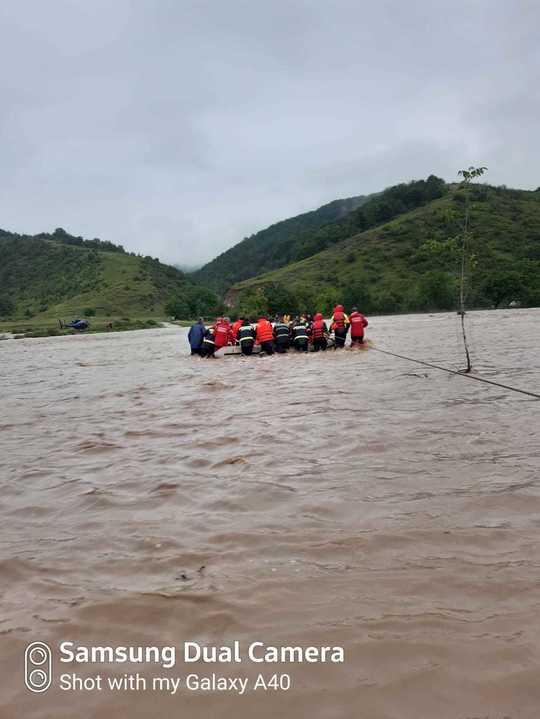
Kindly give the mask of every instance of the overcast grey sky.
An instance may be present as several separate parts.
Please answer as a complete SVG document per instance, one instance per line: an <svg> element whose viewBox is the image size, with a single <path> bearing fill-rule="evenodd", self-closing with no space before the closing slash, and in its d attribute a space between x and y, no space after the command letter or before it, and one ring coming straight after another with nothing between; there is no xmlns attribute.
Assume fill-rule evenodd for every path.
<svg viewBox="0 0 540 719"><path fill-rule="evenodd" d="M434 173L451 181L462 166L487 164L490 183L533 189L540 185L540 41L540 2L533 0L378 0L374 2L333 0L4 0L0 5L0 168L0 228L30 233L62 227L75 234L106 239L166 261L190 264L203 262L270 223L312 209L335 198L368 193L399 182Z"/></svg>

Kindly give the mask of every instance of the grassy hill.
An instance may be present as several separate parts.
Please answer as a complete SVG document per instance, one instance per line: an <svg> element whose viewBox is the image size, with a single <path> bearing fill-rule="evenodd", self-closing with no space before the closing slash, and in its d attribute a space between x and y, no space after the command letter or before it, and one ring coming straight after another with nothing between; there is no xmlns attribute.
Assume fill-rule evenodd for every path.
<svg viewBox="0 0 540 719"><path fill-rule="evenodd" d="M287 309L293 312L315 308L328 312L336 301L358 305L372 313L456 308L460 259L461 236L467 192L469 191L472 235L467 260L467 306L486 307L515 302L525 306L540 305L540 193L480 185L462 186L447 186L440 197L352 235L305 259L234 285L227 295L227 302L243 312L278 311Z"/></svg>
<svg viewBox="0 0 540 719"><path fill-rule="evenodd" d="M236 282L285 265L304 256L304 243L324 225L341 221L367 201L370 196L358 196L331 202L317 209L274 224L244 240L220 255L191 275L195 281L218 292L223 293Z"/></svg>
<svg viewBox="0 0 540 719"><path fill-rule="evenodd" d="M243 313L318 310L328 313L336 302L359 305L367 313L418 311L455 308L457 303L463 223L466 205L470 208L471 232L467 254L467 306L486 307L515 303L525 306L540 306L540 190L533 192L481 185L448 185L433 175L424 180L397 185L373 196L338 200L315 211L277 224L240 243L195 274L196 282L188 275L153 258L130 254L112 243L75 237L62 230L28 237L0 230L0 323L20 323L40 327L55 326L57 318L68 320L78 316L91 317L94 328L109 319L150 321L172 315L184 319L201 315L211 317L221 312L221 301L202 281L225 292L229 278L236 278L225 299L232 312Z"/></svg>
<svg viewBox="0 0 540 719"><path fill-rule="evenodd" d="M155 259L126 253L122 248L111 243L74 237L60 229L51 234L44 233L34 236L20 235L0 230L0 318L4 320L44 323L81 316L103 318L161 318L171 313L171 304L182 303L183 312L187 317L203 309L212 310L216 307L192 307L203 297L215 306L218 298L194 286L182 272Z"/></svg>

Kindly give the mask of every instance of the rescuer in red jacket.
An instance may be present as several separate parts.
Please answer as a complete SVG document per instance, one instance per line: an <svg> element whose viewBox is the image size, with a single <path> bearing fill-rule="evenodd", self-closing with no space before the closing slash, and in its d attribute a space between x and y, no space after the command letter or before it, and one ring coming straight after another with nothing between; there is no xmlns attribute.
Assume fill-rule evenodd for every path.
<svg viewBox="0 0 540 719"><path fill-rule="evenodd" d="M311 326L311 337L313 349L314 351L325 350L327 349L327 339L328 329L321 313L316 313Z"/></svg>
<svg viewBox="0 0 540 719"><path fill-rule="evenodd" d="M272 324L268 320L267 318L263 316L258 321L256 327L256 343L261 345L261 350L268 355L272 355L274 352L274 336Z"/></svg>
<svg viewBox="0 0 540 719"><path fill-rule="evenodd" d="M228 318L223 318L219 317L216 322L213 329L215 334L214 339L216 351L232 342L232 330Z"/></svg>
<svg viewBox="0 0 540 719"><path fill-rule="evenodd" d="M335 338L335 349L344 347L348 331L349 323L349 319L345 312L342 305L337 305L334 309L332 317L331 329L334 330Z"/></svg>
<svg viewBox="0 0 540 719"><path fill-rule="evenodd" d="M238 332L244 321L244 317L240 317L233 323L232 328L232 332L233 338L236 342L238 339Z"/></svg>
<svg viewBox="0 0 540 719"><path fill-rule="evenodd" d="M359 312L357 308L353 307L349 317L351 329L351 347L363 344L364 340L364 330L368 325L368 321L363 314Z"/></svg>

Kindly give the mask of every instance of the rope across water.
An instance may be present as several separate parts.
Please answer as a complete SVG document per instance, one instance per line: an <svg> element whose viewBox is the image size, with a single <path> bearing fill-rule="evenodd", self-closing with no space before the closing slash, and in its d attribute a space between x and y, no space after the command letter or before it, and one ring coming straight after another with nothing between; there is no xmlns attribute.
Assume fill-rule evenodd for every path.
<svg viewBox="0 0 540 719"><path fill-rule="evenodd" d="M461 377L471 379L488 384L514 392L523 394L532 397L536 399L540 399L540 394L514 387L475 375L452 369L439 365L414 358L409 357L376 347L371 346L370 349L392 356L408 361L446 372L450 374L457 375Z"/></svg>

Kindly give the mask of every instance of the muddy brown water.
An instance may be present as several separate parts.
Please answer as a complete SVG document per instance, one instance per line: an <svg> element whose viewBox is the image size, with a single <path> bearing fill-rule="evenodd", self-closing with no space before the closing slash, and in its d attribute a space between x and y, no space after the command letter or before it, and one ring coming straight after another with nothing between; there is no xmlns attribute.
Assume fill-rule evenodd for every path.
<svg viewBox="0 0 540 719"><path fill-rule="evenodd" d="M540 714L540 554L539 401L408 363L370 350L204 361L188 357L184 330L168 328L120 334L9 341L0 344L1 401L0 554L0 716L4 719L163 717L286 717L394 719L537 718ZM269 645L344 646L344 663L183 665L167 671L152 665L58 665L58 644L66 639L81 645L181 645L185 640L213 646L260 641ZM528 389L540 388L540 309L470 313L474 368L487 377ZM255 676L288 673L293 683L289 691L205 692L62 691L57 680L60 671L109 676L138 671L143 675ZM458 368L463 364L455 315L372 318L369 330L374 345ZM35 639L53 646L53 687L42 695L30 693L23 684L23 651Z"/></svg>

